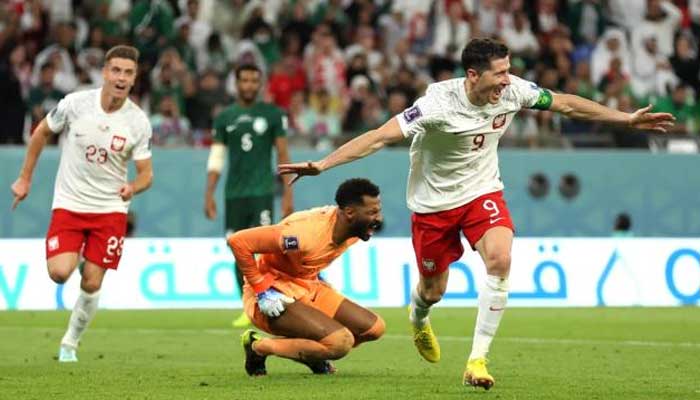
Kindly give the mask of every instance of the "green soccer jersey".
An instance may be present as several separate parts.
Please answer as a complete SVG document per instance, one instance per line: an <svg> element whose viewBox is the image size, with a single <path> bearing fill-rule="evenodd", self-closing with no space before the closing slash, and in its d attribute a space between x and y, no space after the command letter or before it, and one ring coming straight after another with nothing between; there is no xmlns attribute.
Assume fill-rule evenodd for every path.
<svg viewBox="0 0 700 400"><path fill-rule="evenodd" d="M286 136L287 120L285 113L274 105L262 102L257 102L250 107L245 107L235 104L222 111L214 120L215 141L220 142L227 146L228 152L228 172L224 196L228 199L245 197L271 195L274 191L274 174L272 168L272 151L276 138Z"/></svg>

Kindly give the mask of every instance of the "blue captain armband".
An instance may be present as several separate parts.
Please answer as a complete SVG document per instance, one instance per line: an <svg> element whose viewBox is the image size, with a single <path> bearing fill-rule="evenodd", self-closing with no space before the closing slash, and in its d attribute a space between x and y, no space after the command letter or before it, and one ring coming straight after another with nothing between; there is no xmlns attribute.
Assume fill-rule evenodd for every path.
<svg viewBox="0 0 700 400"><path fill-rule="evenodd" d="M548 90L543 88L539 90L539 95L537 100L534 105L529 108L533 109L544 110L548 110L551 106L553 101L553 97L551 92Z"/></svg>

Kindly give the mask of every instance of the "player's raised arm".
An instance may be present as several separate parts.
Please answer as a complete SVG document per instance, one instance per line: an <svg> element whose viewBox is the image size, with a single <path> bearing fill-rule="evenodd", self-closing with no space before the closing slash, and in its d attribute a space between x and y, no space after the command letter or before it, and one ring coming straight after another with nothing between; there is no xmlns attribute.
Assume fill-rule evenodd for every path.
<svg viewBox="0 0 700 400"><path fill-rule="evenodd" d="M552 98L551 111L559 112L567 117L591 121L598 121L613 124L624 125L633 128L643 130L651 130L659 132L666 132L667 128L672 127L676 118L671 114L667 113L651 113L651 104L632 113L628 113L610 108L593 101L571 94L561 94L553 93Z"/></svg>
<svg viewBox="0 0 700 400"><path fill-rule="evenodd" d="M317 175L326 170L367 156L379 150L388 144L404 139L404 135L396 118L392 118L379 128L374 130L369 131L353 139L337 149L323 159L315 162L310 161L301 163L285 164L280 164L278 168L279 174L298 174L292 180L291 184L304 175Z"/></svg>
<svg viewBox="0 0 700 400"><path fill-rule="evenodd" d="M29 193L34 170L39 157L47 141L47 138L53 134L45 117L35 129L30 139L25 158L17 180L10 186L14 196L12 207L13 211L20 202L26 198Z"/></svg>

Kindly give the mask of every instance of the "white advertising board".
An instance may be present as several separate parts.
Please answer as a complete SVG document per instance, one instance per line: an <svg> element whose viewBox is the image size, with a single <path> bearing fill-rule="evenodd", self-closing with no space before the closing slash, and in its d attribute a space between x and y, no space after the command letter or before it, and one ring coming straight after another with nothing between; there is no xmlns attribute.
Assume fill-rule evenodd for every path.
<svg viewBox="0 0 700 400"><path fill-rule="evenodd" d="M519 238L514 241L510 282L511 288L509 306L662 306L695 305L700 304L700 239L630 238ZM223 239L127 239L119 270L107 272L99 307L118 309L192 308L232 308L241 306L240 296L234 283L233 258ZM407 305L410 291L419 278L410 238L376 238L366 243L359 243L334 262L324 273L326 280L348 297L366 306L396 307ZM0 239L0 309L56 309L71 308L79 289L79 274L75 273L65 285L56 285L47 275L43 239ZM450 266L449 286L440 306L474 306L485 272L482 261L465 242L465 255Z"/></svg>

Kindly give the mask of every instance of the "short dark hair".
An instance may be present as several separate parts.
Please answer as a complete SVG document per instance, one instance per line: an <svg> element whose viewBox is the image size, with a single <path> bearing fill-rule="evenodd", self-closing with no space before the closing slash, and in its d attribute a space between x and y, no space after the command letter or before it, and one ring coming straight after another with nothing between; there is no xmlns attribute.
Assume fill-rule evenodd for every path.
<svg viewBox="0 0 700 400"><path fill-rule="evenodd" d="M262 75L262 72L260 68L256 64L250 63L243 63L245 64L238 65L235 70L235 75L236 79L240 79L240 74L244 71L254 71L258 72L258 74Z"/></svg>
<svg viewBox="0 0 700 400"><path fill-rule="evenodd" d="M109 61L114 58L122 58L131 60L138 64L140 54L138 50L134 47L126 45L118 45L113 47L106 53L105 58L105 63Z"/></svg>
<svg viewBox="0 0 700 400"><path fill-rule="evenodd" d="M465 72L470 68L476 70L479 74L490 68L491 60L504 58L509 55L509 50L507 46L502 43L489 38L476 38L469 41L462 52L461 59L462 66Z"/></svg>
<svg viewBox="0 0 700 400"><path fill-rule="evenodd" d="M352 205L364 204L363 196L377 197L380 193L379 188L369 180L364 178L353 178L345 181L339 186L336 192L335 198L337 205L341 208Z"/></svg>

